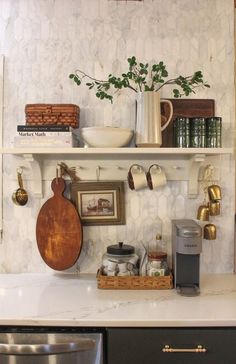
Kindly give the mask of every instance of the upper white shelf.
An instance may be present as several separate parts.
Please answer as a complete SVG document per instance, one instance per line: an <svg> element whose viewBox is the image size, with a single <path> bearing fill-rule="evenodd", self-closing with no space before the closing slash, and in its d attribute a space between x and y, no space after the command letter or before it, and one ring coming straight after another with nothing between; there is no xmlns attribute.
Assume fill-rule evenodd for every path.
<svg viewBox="0 0 236 364"><path fill-rule="evenodd" d="M90 157L101 155L120 156L135 157L136 155L151 156L157 155L182 156L192 156L198 154L210 155L214 155L233 154L234 151L233 148L136 148L129 147L127 148L0 148L0 154L6 154L23 155L27 154L50 155L77 155L81 157L86 156L92 156Z"/></svg>

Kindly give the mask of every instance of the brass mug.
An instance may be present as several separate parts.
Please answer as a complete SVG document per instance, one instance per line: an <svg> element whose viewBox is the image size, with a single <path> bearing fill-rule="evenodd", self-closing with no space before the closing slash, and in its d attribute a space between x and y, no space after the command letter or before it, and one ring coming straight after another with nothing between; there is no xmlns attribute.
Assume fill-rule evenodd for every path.
<svg viewBox="0 0 236 364"><path fill-rule="evenodd" d="M210 223L211 224L207 224L204 226L203 233L203 238L209 240L215 240L216 238L216 227L215 225Z"/></svg>
<svg viewBox="0 0 236 364"><path fill-rule="evenodd" d="M212 201L216 201L221 200L221 189L219 185L214 184L209 186L208 185L208 190L209 200Z"/></svg>
<svg viewBox="0 0 236 364"><path fill-rule="evenodd" d="M197 215L197 219L200 220L205 221L209 221L209 209L208 205L200 205L198 209Z"/></svg>
<svg viewBox="0 0 236 364"><path fill-rule="evenodd" d="M218 201L209 201L208 205L209 207L209 212L210 216L215 216L220 215L220 202Z"/></svg>

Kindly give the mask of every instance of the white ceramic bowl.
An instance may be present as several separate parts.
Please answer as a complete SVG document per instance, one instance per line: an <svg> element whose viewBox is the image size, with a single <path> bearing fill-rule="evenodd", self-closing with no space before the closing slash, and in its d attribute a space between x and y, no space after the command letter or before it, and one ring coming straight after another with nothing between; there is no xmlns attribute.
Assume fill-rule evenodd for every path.
<svg viewBox="0 0 236 364"><path fill-rule="evenodd" d="M81 135L83 139L86 146L91 147L121 147L126 146L130 142L133 135L133 129L114 127L87 127L81 129Z"/></svg>

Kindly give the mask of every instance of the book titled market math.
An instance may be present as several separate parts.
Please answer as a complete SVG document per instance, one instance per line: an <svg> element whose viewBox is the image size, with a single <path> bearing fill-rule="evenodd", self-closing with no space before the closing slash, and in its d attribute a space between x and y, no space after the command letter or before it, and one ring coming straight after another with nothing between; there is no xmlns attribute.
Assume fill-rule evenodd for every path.
<svg viewBox="0 0 236 364"><path fill-rule="evenodd" d="M33 131L29 132L23 131L19 131L18 134L18 136L27 137L37 137L54 136L52 137L61 136L71 136L72 134L72 132L70 131L63 131L65 132L60 131L56 132L57 131Z"/></svg>

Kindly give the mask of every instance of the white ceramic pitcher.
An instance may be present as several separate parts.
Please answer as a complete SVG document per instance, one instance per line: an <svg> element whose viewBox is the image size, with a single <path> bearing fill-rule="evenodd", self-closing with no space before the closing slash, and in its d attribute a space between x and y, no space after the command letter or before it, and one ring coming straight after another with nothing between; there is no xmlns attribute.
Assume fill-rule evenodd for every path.
<svg viewBox="0 0 236 364"><path fill-rule="evenodd" d="M138 93L137 102L136 129L135 134L135 143L137 147L160 147L162 143L162 132L168 125L173 115L173 106L170 100L160 99L160 95L159 92L149 91ZM168 103L170 108L170 114L168 119L162 127L161 123L161 103Z"/></svg>

